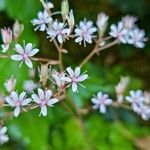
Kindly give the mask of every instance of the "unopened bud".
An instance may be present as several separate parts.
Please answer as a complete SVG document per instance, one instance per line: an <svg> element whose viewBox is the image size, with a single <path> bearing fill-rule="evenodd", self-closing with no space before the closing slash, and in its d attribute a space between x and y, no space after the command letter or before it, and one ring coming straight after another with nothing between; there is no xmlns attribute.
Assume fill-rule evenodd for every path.
<svg viewBox="0 0 150 150"><path fill-rule="evenodd" d="M12 41L12 31L9 27L8 29L4 28L5 29L1 29L1 33L3 42L5 45L9 45Z"/></svg>
<svg viewBox="0 0 150 150"><path fill-rule="evenodd" d="M48 74L49 70L47 65L41 65L41 69L39 69L39 73L40 81L38 82L43 82L41 83L45 86L46 83L48 78Z"/></svg>
<svg viewBox="0 0 150 150"><path fill-rule="evenodd" d="M98 14L97 19L97 24L100 36L101 35L102 36L105 31L105 30L107 26L107 22L109 18L105 13L102 12Z"/></svg>
<svg viewBox="0 0 150 150"><path fill-rule="evenodd" d="M13 92L11 91L15 90L16 84L16 78L15 80L12 76L11 78L7 80L4 84L5 89L6 87L7 92Z"/></svg>
<svg viewBox="0 0 150 150"><path fill-rule="evenodd" d="M70 10L70 11L67 17L67 21L69 25L70 28L73 29L75 24L74 13L73 15L73 10Z"/></svg>
<svg viewBox="0 0 150 150"><path fill-rule="evenodd" d="M24 25L19 23L17 20L16 20L13 26L13 32L14 38L15 40L19 38L19 37L23 31L24 29Z"/></svg>
<svg viewBox="0 0 150 150"><path fill-rule="evenodd" d="M64 20L66 20L69 12L69 5L68 0L62 0L61 7L61 13L63 17Z"/></svg>

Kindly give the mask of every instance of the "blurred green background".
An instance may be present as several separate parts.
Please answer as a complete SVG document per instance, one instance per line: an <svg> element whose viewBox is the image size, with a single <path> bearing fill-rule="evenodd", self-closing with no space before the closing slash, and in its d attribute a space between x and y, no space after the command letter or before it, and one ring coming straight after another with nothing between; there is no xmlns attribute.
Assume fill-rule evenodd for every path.
<svg viewBox="0 0 150 150"><path fill-rule="evenodd" d="M49 110L47 117L38 117L39 110L31 111L30 112L21 114L18 118L12 119L8 119L6 123L10 137L10 141L0 148L0 150L83 150L150 150L150 121L146 122L132 112L121 109L109 109L107 115L100 115L97 110L86 115L80 116L76 115L71 103L70 99L77 107L82 108L91 106L90 97L100 90L110 94L112 98L115 98L114 86L118 83L120 76L128 75L131 79L131 82L127 92L131 89L142 89L148 91L150 90L150 44L148 40L145 48L141 50L127 45L119 45L102 52L99 56L95 56L82 70L87 70L90 78L85 84L86 88L81 88L79 94L73 94L70 90L68 98L66 101L68 106L74 113L70 113L61 103ZM148 38L150 34L150 0L73 0L69 0L70 8L74 10L75 20L77 24L81 19L86 18L95 21L98 13L103 11L110 16L109 22L109 26L113 23L117 23L121 18L123 16L128 14L137 16L139 18L138 23L139 27L145 29ZM19 41L21 44L23 40L34 43L40 50L39 56L57 59L57 54L53 44L46 39L46 34L41 32L34 32L31 20L36 17L38 11L43 9L39 1L40 0L0 0L0 28L12 26L15 19L17 19L24 24L25 29ZM6 78L10 78L12 74L17 78L17 88L20 92L22 89L22 84L24 80L29 79L28 74L28 68L24 65L19 70L18 66L19 64L10 60L6 60L0 59L0 90L4 92L4 88L3 84ZM82 60L90 51L93 45L89 45L85 48L77 44L72 40L65 42L65 46L69 53L69 54L63 54L64 66L77 66ZM61 0L53 0L54 6L55 6L54 10L60 10ZM0 109L1 116L4 112Z"/></svg>

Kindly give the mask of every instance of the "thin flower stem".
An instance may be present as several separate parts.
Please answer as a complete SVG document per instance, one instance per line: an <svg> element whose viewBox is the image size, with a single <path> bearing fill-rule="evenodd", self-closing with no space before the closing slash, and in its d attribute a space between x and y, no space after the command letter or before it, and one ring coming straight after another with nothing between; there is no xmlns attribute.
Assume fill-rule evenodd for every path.
<svg viewBox="0 0 150 150"><path fill-rule="evenodd" d="M58 65L59 64L59 60L53 60L46 58L44 58L32 57L33 60L40 62L48 62L48 65ZM4 58L5 59L10 58L10 56L2 54L0 54L0 58Z"/></svg>
<svg viewBox="0 0 150 150"><path fill-rule="evenodd" d="M97 42L94 48L88 56L83 60L79 66L82 67L91 59L94 55L95 54L110 47L119 43L118 40L116 40L112 42L107 44L102 47L99 48L99 42Z"/></svg>

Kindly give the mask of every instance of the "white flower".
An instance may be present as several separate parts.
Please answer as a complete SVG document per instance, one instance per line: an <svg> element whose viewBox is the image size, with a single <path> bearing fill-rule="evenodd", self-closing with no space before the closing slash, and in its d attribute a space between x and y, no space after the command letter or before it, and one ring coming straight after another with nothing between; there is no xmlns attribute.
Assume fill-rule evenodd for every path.
<svg viewBox="0 0 150 150"><path fill-rule="evenodd" d="M22 63L22 62L26 62L24 63L30 68L34 67L33 66L32 63L30 59L30 57L34 56L39 50L40 49L34 48L33 49L33 45L30 43L26 44L25 46L25 43L23 48L20 44L16 44L15 47L15 51L20 54L13 55L12 54L11 59L17 61L22 61L20 65L21 67Z"/></svg>
<svg viewBox="0 0 150 150"><path fill-rule="evenodd" d="M135 28L136 25L135 24L136 20L137 22L137 17L132 16L128 15L124 17L123 16L122 20L124 27L125 28L129 30Z"/></svg>
<svg viewBox="0 0 150 150"><path fill-rule="evenodd" d="M127 42L126 38L127 34L127 30L124 28L123 23L124 22L119 22L118 25L114 25L116 24L111 25L110 29L111 27L111 31L109 32L109 36L110 35L115 38L119 40L121 42L125 44Z"/></svg>
<svg viewBox="0 0 150 150"><path fill-rule="evenodd" d="M145 38L145 34L144 30L141 30L137 28L136 28L132 30L131 30L129 34L128 41L127 40L128 43L133 45L138 48L144 48L145 44L144 42L148 40Z"/></svg>
<svg viewBox="0 0 150 150"><path fill-rule="evenodd" d="M60 73L54 70L52 73L52 77L54 78L55 82L58 87L63 87L65 85L65 81L62 79L66 76L65 75L64 73Z"/></svg>
<svg viewBox="0 0 150 150"><path fill-rule="evenodd" d="M97 23L96 21L98 28L98 29L100 32L104 32L107 24L107 22L109 18L105 13L102 12L98 14L97 19Z"/></svg>
<svg viewBox="0 0 150 150"><path fill-rule="evenodd" d="M1 29L2 40L4 44L1 45L2 49L3 54L4 53L8 51L7 50L9 49L9 46L12 41L12 31L9 27L8 29L4 28L5 29Z"/></svg>
<svg viewBox="0 0 150 150"><path fill-rule="evenodd" d="M70 31L70 29L69 28L65 28L65 24L57 21L57 19L53 24L53 25L49 27L47 31L48 37L49 39L50 37L52 41L54 38L57 38L58 41L61 45L65 40L65 38L66 40L69 35Z"/></svg>
<svg viewBox="0 0 150 150"><path fill-rule="evenodd" d="M80 71L80 67L76 67L74 71L73 71L71 67L68 67L66 70L68 74L67 75L67 76L62 78L62 80L66 81L66 82L70 83L71 86L72 84L72 91L74 92L78 92L78 84L82 86L83 86L83 85L79 83L87 79L88 77L88 75L83 73L83 74L80 75L81 69Z"/></svg>
<svg viewBox="0 0 150 150"><path fill-rule="evenodd" d="M38 95L34 94L31 95L33 96L31 96L34 102L36 102L40 107L41 108L40 115L41 117L41 115L46 116L47 114L47 106L52 107L53 107L53 104L57 103L59 100L55 98L52 98L52 91L51 90L43 91L43 90L39 88L38 91Z"/></svg>
<svg viewBox="0 0 150 150"><path fill-rule="evenodd" d="M82 40L84 44L84 46L86 46L86 42L88 43L92 43L92 39L95 37L97 37L93 35L95 31L96 33L97 29L97 28L93 26L93 22L92 21L88 21L84 20L85 21L81 21L80 20L79 25L75 30L75 37L77 37L75 40L75 42L81 44Z"/></svg>
<svg viewBox="0 0 150 150"><path fill-rule="evenodd" d="M6 135L7 129L7 127L3 126L5 127L0 126L0 145L4 144L4 143L8 142L9 138L7 134Z"/></svg>
<svg viewBox="0 0 150 150"><path fill-rule="evenodd" d="M7 80L4 84L5 88L6 88L7 92L13 92L11 91L15 90L16 83L16 79L12 77L11 78Z"/></svg>
<svg viewBox="0 0 150 150"><path fill-rule="evenodd" d="M24 81L23 85L23 89L29 93L31 93L35 90L37 86L34 82L33 80L28 80Z"/></svg>
<svg viewBox="0 0 150 150"><path fill-rule="evenodd" d="M41 31L45 31L47 27L47 24L52 22L52 18L48 15L47 11L41 12L42 11L38 12L38 19L34 19L31 21L34 26L36 26L34 30L35 30L35 31L39 29Z"/></svg>
<svg viewBox="0 0 150 150"><path fill-rule="evenodd" d="M17 92L13 91L14 92L11 92L10 96L5 98L5 100L9 105L10 106L15 108L14 111L14 113L13 113L15 117L19 117L18 116L20 113L22 107L23 109L23 106L29 105L30 101L31 103L31 98L26 98L26 92L22 92L19 96Z"/></svg>
<svg viewBox="0 0 150 150"><path fill-rule="evenodd" d="M111 105L112 104L112 100L109 98L107 94L103 94L102 92L98 92L97 96L91 99L91 100L94 105L93 104L93 109L99 109L101 113L106 113L106 107L107 105Z"/></svg>
<svg viewBox="0 0 150 150"><path fill-rule="evenodd" d="M130 91L130 96L127 96L125 97L128 102L132 103L132 107L135 112L137 112L137 107L143 103L144 102L144 98L143 93L141 90L136 90L138 91Z"/></svg>

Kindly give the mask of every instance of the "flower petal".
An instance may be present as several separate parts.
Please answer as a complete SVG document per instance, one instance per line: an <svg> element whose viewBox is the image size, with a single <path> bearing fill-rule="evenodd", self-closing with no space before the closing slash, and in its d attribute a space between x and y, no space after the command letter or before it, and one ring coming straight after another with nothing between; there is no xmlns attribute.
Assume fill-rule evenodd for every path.
<svg viewBox="0 0 150 150"><path fill-rule="evenodd" d="M24 97L25 99L26 93L27 92L22 92L19 96L19 100L22 101L23 101Z"/></svg>
<svg viewBox="0 0 150 150"><path fill-rule="evenodd" d="M55 98L51 98L53 99L50 99L47 103L48 106L52 107L53 105L54 104L58 102L59 100Z"/></svg>
<svg viewBox="0 0 150 150"><path fill-rule="evenodd" d="M12 98L15 102L19 99L18 94L17 92L13 91L12 93L11 91L11 96Z"/></svg>
<svg viewBox="0 0 150 150"><path fill-rule="evenodd" d="M18 117L18 116L20 113L20 107L16 107L14 111L14 116L17 117Z"/></svg>
<svg viewBox="0 0 150 150"><path fill-rule="evenodd" d="M33 65L30 59L26 59L25 61L26 65L30 68L33 68Z"/></svg>
<svg viewBox="0 0 150 150"><path fill-rule="evenodd" d="M45 98L44 91L42 89L38 88L38 93L40 100L44 100Z"/></svg>
<svg viewBox="0 0 150 150"><path fill-rule="evenodd" d="M19 61L23 59L23 56L21 55L12 55L11 58L12 60Z"/></svg>
<svg viewBox="0 0 150 150"><path fill-rule="evenodd" d="M28 105L31 101L33 99L30 98L28 98L24 100L21 102L22 107L23 106Z"/></svg>
<svg viewBox="0 0 150 150"><path fill-rule="evenodd" d="M86 74L84 74L80 76L76 79L77 82L81 82L87 79L88 77L88 75Z"/></svg>
<svg viewBox="0 0 150 150"><path fill-rule="evenodd" d="M16 44L15 47L15 51L20 54L22 55L24 53L24 49L23 48L20 44Z"/></svg>
<svg viewBox="0 0 150 150"><path fill-rule="evenodd" d="M72 90L73 92L77 92L77 83L73 82L72 85Z"/></svg>
<svg viewBox="0 0 150 150"><path fill-rule="evenodd" d="M34 102L38 103L39 104L40 103L40 99L39 98L36 94L32 94L31 96Z"/></svg>
<svg viewBox="0 0 150 150"><path fill-rule="evenodd" d="M47 116L47 109L46 105L45 105L41 107L41 110L40 115Z"/></svg>
<svg viewBox="0 0 150 150"><path fill-rule="evenodd" d="M45 99L48 100L50 99L52 95L52 91L51 90L47 90L45 93Z"/></svg>
<svg viewBox="0 0 150 150"><path fill-rule="evenodd" d="M66 69L70 76L71 77L75 76L74 75L74 72L71 67L67 67L67 69Z"/></svg>
<svg viewBox="0 0 150 150"><path fill-rule="evenodd" d="M80 67L76 67L75 70L75 77L78 77L80 74Z"/></svg>
<svg viewBox="0 0 150 150"><path fill-rule="evenodd" d="M6 97L5 100L10 106L14 107L15 105L15 101L12 101L14 100L9 97Z"/></svg>
<svg viewBox="0 0 150 150"><path fill-rule="evenodd" d="M29 52L28 56L33 56L40 51L38 50L40 49L33 49Z"/></svg>

